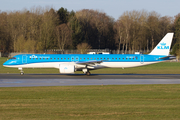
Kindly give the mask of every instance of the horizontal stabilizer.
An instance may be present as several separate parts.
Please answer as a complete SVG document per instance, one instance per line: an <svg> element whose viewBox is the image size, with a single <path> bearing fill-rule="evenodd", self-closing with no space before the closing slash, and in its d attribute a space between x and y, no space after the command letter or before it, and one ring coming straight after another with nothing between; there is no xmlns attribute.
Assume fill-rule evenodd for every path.
<svg viewBox="0 0 180 120"><path fill-rule="evenodd" d="M169 60L176 59L176 56L165 56L167 57L158 58L164 60Z"/></svg>

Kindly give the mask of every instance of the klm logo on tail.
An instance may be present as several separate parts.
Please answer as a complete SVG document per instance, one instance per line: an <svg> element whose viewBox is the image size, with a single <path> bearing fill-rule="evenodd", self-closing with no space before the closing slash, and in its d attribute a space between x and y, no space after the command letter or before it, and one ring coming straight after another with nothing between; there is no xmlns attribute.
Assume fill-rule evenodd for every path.
<svg viewBox="0 0 180 120"><path fill-rule="evenodd" d="M166 42L165 44L164 42L159 44L162 46L157 46L157 49L169 49L169 46L166 46Z"/></svg>
<svg viewBox="0 0 180 120"><path fill-rule="evenodd" d="M173 33L167 33L164 37L152 51L149 55L163 55L168 56L169 54L170 49L173 36Z"/></svg>

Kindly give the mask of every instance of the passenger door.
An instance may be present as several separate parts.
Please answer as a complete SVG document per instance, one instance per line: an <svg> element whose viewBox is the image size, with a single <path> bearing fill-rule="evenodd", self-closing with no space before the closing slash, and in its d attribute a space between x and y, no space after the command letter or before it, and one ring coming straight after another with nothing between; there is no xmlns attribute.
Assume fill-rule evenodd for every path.
<svg viewBox="0 0 180 120"><path fill-rule="evenodd" d="M144 62L144 55L140 55L140 63L143 64Z"/></svg>
<svg viewBox="0 0 180 120"><path fill-rule="evenodd" d="M22 63L25 64L27 63L27 57L28 56L24 55L22 57Z"/></svg>

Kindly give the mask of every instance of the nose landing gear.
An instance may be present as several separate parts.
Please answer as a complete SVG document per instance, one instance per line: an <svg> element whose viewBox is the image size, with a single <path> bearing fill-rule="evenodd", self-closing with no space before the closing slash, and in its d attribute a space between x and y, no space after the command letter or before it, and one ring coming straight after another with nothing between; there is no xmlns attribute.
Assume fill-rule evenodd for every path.
<svg viewBox="0 0 180 120"><path fill-rule="evenodd" d="M22 68L18 68L19 71L20 69L20 75L24 75L23 69Z"/></svg>

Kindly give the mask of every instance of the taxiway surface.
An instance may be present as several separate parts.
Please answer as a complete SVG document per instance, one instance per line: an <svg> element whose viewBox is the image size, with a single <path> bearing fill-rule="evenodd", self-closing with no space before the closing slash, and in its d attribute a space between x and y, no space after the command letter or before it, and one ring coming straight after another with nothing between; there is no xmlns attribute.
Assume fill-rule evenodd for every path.
<svg viewBox="0 0 180 120"><path fill-rule="evenodd" d="M83 85L119 85L138 84L180 84L180 74L133 74L92 74L91 76L87 76L83 74L73 74L69 75L55 74L27 74L23 75L15 74L0 74L0 87L17 87L36 86L64 86Z"/></svg>

